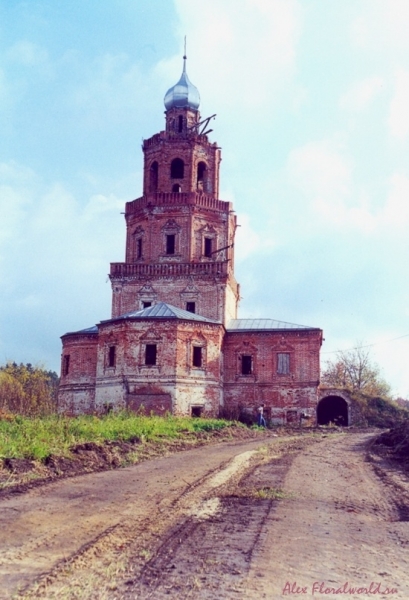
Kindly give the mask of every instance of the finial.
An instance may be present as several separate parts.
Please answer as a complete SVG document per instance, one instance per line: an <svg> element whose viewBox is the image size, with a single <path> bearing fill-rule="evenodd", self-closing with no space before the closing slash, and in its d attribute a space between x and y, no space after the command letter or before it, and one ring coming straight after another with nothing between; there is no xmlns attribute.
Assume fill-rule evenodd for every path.
<svg viewBox="0 0 409 600"><path fill-rule="evenodd" d="M183 72L186 73L186 62L187 58L186 53L186 36L185 34L184 41L184 47L183 64Z"/></svg>

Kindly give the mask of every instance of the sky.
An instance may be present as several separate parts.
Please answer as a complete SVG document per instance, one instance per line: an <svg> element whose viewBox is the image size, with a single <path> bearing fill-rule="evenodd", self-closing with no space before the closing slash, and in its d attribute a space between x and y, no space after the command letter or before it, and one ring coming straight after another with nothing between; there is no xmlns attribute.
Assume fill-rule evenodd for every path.
<svg viewBox="0 0 409 600"><path fill-rule="evenodd" d="M265 317L324 329L322 362L336 358L336 352L365 344L395 394L409 399L409 6L408 0L207 0L205 4L192 0L75 0L0 0L0 365L9 360L34 363L59 372L62 334L91 326L110 316L111 290L108 278L109 263L124 261L125 241L124 204L142 195L142 141L164 128L163 95L180 78L184 39L187 35L188 75L201 94L201 117L217 114L210 137L222 147L220 199L233 202L240 225L236 239L236 277L241 285L240 317Z"/></svg>

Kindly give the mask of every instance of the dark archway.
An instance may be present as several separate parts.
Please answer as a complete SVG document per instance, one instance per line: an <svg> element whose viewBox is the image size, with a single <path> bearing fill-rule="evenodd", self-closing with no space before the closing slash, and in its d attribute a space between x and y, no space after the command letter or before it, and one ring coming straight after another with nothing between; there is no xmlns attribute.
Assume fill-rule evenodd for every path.
<svg viewBox="0 0 409 600"><path fill-rule="evenodd" d="M342 397L334 395L330 395L323 398L319 403L317 409L317 425L327 425L331 423L338 425L347 426L349 425L348 412L348 404Z"/></svg>
<svg viewBox="0 0 409 600"><path fill-rule="evenodd" d="M171 165L171 178L174 179L183 179L184 177L184 164L183 160L179 158L176 158L172 160Z"/></svg>

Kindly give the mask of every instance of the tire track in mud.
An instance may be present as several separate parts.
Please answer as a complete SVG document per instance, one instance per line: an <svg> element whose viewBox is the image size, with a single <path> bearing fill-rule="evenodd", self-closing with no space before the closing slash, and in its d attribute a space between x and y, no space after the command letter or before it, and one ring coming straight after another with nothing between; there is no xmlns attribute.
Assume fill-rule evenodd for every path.
<svg viewBox="0 0 409 600"><path fill-rule="evenodd" d="M61 561L50 569L23 593L18 598L81 598L116 598L118 593L117 583L124 580L128 581L143 568L157 547L163 546L162 540L168 538L168 532L179 526L180 522L191 519L192 509L195 515L203 511L202 517L206 516L211 509L212 501L204 499L215 487L240 477L251 464L263 459L263 455L258 458L257 448L266 444L265 440L256 442L233 444L186 453L186 457L199 457L202 463L201 468L208 463L203 476L194 475L194 464L189 468L179 469L184 464L180 457L175 459L180 466L173 476L178 478L180 491L176 496L172 491L172 484L167 494L165 488L156 498L148 494L152 501L149 505L149 516L130 516L128 511L118 516L117 521L84 544L66 560ZM125 587L125 591L129 591L129 583ZM209 468L212 462L218 465ZM281 438L276 442L282 442L286 438ZM160 473L167 472L163 467ZM36 542L28 540L29 545ZM252 447L256 450L245 450ZM216 463L218 452L220 457ZM128 569L131 562L132 570Z"/></svg>
<svg viewBox="0 0 409 600"><path fill-rule="evenodd" d="M234 469L234 461L223 471L209 478L201 489L201 500L188 508L193 499L186 496L183 501L185 507L183 516L171 530L153 556L139 572L118 590L118 598L124 599L153 600L189 598L199 598L204 600L235 598L243 592L243 583L249 571L254 549L259 543L265 523L277 504L277 500L257 497L257 491L266 487L270 490L279 490L294 457L298 452L317 439L305 438L288 444L280 451L275 444L265 449L264 455L250 457L247 469L239 471Z"/></svg>

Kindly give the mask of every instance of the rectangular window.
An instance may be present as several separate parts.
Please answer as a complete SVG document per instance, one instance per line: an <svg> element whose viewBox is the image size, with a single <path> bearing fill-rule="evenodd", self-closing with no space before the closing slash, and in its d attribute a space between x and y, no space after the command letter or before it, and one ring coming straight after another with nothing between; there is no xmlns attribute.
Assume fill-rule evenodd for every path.
<svg viewBox="0 0 409 600"><path fill-rule="evenodd" d="M137 239L137 257L138 259L142 258L142 238L138 238L140 239Z"/></svg>
<svg viewBox="0 0 409 600"><path fill-rule="evenodd" d="M142 308L144 309L150 307L152 304L152 302L148 301L142 301Z"/></svg>
<svg viewBox="0 0 409 600"><path fill-rule="evenodd" d="M200 418L202 414L203 410L203 406L192 406L191 409L191 416L196 418Z"/></svg>
<svg viewBox="0 0 409 600"><path fill-rule="evenodd" d="M244 375L248 375L252 374L252 356L250 355L242 355L242 374Z"/></svg>
<svg viewBox="0 0 409 600"><path fill-rule="evenodd" d="M278 353L277 356L277 373L280 374L289 374L290 372L290 354L288 353Z"/></svg>
<svg viewBox="0 0 409 600"><path fill-rule="evenodd" d="M115 367L116 361L116 346L110 346L108 352L108 367Z"/></svg>
<svg viewBox="0 0 409 600"><path fill-rule="evenodd" d="M186 309L188 312L195 313L195 302L187 302L186 305Z"/></svg>
<svg viewBox="0 0 409 600"><path fill-rule="evenodd" d="M70 360L70 355L65 355L63 358L63 376L65 376L69 374Z"/></svg>
<svg viewBox="0 0 409 600"><path fill-rule="evenodd" d="M204 256L207 257L211 258L212 256L212 238L209 238L205 237L204 240Z"/></svg>
<svg viewBox="0 0 409 600"><path fill-rule="evenodd" d="M196 367L202 367L202 347L193 346L193 366Z"/></svg>
<svg viewBox="0 0 409 600"><path fill-rule="evenodd" d="M175 234L168 234L170 235L166 235L166 254L171 255L175 254Z"/></svg>
<svg viewBox="0 0 409 600"><path fill-rule="evenodd" d="M157 355L157 345L155 344L147 344L145 350L145 364L148 365L156 365Z"/></svg>

